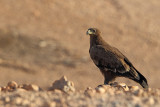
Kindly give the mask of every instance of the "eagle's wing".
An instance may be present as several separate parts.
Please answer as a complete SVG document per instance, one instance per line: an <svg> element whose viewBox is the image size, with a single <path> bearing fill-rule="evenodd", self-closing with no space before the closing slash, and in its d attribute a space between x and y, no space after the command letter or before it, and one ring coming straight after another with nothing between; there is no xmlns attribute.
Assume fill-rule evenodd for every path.
<svg viewBox="0 0 160 107"><path fill-rule="evenodd" d="M100 68L101 69L106 69L114 72L119 74L123 74L128 73L132 75L133 77L138 78L139 78L138 74L134 69L133 67L132 69L132 65L130 61L124 56L123 57L123 53L122 56L120 52L119 54L121 55L119 57L118 54L114 53L116 52L114 51L109 50L111 49L105 48L101 45L97 45L90 48L90 55L92 59L96 66Z"/></svg>

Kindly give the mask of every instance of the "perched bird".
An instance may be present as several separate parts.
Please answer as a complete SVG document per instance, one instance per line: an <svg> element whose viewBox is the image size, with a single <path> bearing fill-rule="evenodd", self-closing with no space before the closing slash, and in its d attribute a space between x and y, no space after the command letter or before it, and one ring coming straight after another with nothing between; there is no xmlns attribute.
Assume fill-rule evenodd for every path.
<svg viewBox="0 0 160 107"><path fill-rule="evenodd" d="M128 58L123 55L117 48L111 46L103 40L100 34L100 31L96 28L89 28L86 33L88 34L86 35L90 35L90 48L89 50L90 56L93 61L98 68L99 68L105 79L104 82L104 84L108 84L117 77L125 77L130 79L133 80L138 83L144 88L148 88L148 84L146 78L137 70L136 69L133 65L128 59Z"/></svg>

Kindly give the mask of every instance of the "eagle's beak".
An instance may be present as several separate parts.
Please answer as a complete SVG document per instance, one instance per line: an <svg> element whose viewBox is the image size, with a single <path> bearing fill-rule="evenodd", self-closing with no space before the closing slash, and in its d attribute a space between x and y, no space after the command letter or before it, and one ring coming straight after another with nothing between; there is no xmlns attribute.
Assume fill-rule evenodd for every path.
<svg viewBox="0 0 160 107"><path fill-rule="evenodd" d="M88 29L86 33L88 35L90 35L94 33L92 31Z"/></svg>
<svg viewBox="0 0 160 107"><path fill-rule="evenodd" d="M89 35L88 31L87 30L86 35Z"/></svg>

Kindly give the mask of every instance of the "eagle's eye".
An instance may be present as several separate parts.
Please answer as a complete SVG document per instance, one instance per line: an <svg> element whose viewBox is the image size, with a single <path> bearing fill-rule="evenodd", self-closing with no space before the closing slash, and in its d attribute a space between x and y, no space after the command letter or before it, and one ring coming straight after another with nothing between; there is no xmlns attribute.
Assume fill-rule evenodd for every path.
<svg viewBox="0 0 160 107"><path fill-rule="evenodd" d="M91 32L95 33L97 31L94 29L88 29L92 31Z"/></svg>
<svg viewBox="0 0 160 107"><path fill-rule="evenodd" d="M91 34L89 35L94 34L96 33L96 30L92 28L89 28L87 32L87 34Z"/></svg>

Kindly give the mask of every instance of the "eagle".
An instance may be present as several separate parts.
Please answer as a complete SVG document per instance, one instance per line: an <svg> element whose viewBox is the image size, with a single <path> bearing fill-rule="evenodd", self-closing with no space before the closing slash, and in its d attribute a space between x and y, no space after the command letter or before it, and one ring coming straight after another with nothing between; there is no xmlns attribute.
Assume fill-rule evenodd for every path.
<svg viewBox="0 0 160 107"><path fill-rule="evenodd" d="M125 77L130 79L138 83L144 88L148 88L148 84L146 79L133 65L129 60L129 59L122 54L117 48L111 46L102 39L100 31L96 28L89 28L86 33L86 34L90 36L90 48L89 50L90 56L94 63L100 70L104 77L104 84L109 84L117 77Z"/></svg>

